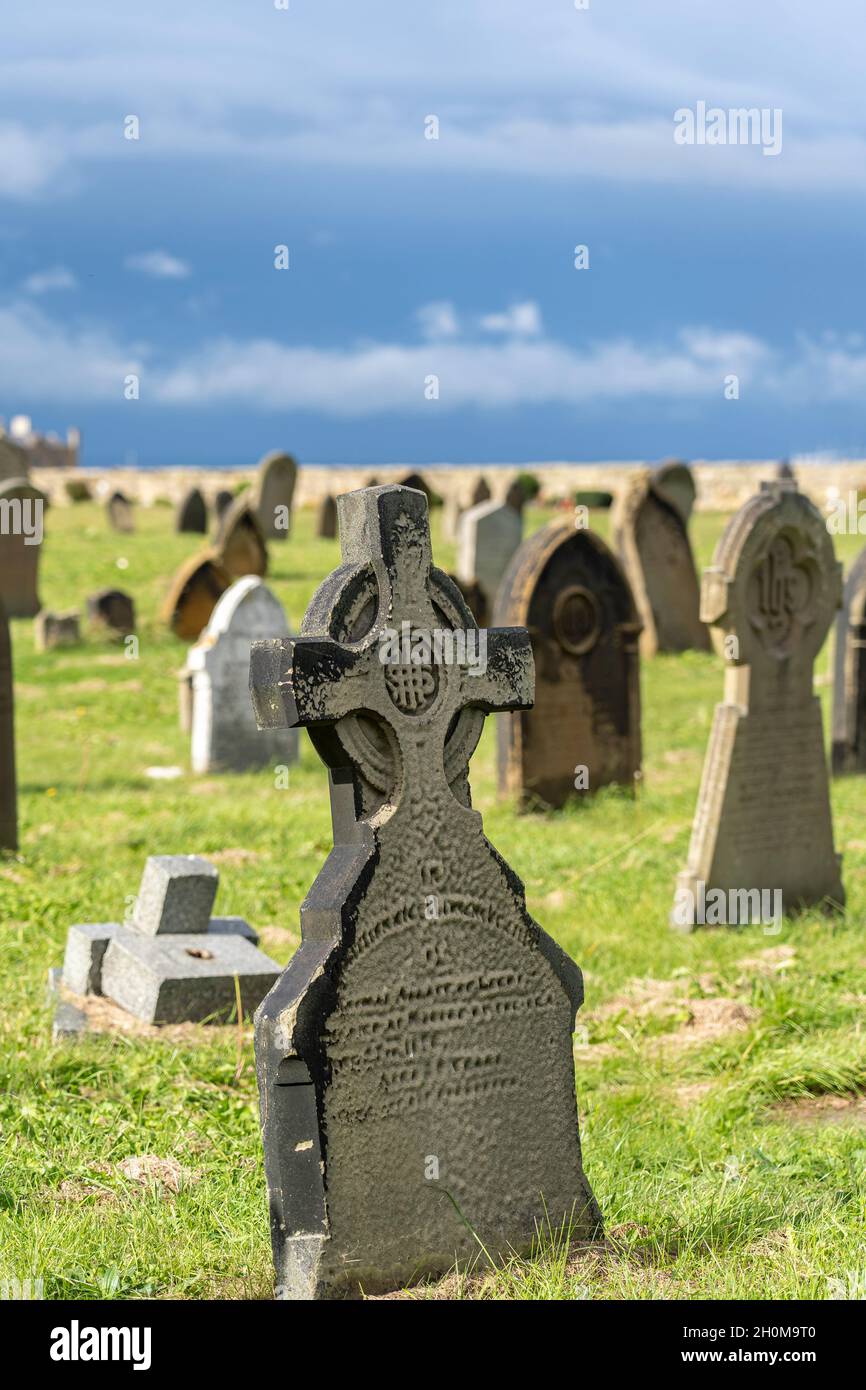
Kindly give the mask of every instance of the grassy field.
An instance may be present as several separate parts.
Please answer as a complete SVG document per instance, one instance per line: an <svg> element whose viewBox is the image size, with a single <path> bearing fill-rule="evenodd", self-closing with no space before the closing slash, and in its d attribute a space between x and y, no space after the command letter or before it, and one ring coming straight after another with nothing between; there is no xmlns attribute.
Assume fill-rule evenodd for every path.
<svg viewBox="0 0 866 1390"><path fill-rule="evenodd" d="M46 607L82 607L87 592L111 584L132 593L139 613L139 659L89 633L79 648L36 654L30 621L13 622L21 852L0 859L0 951L4 1004L0 1018L0 1278L42 1279L45 1297L269 1298L271 1270L250 1027L129 1032L53 1046L45 972L61 960L69 923L121 920L148 854L201 853L220 864L219 912L243 915L261 930L264 950L283 963L298 945L298 906L331 846L326 775L306 737L288 789L277 790L271 772L155 782L146 768L189 763L188 743L178 729L176 676L186 649L158 625L157 613L172 572L200 538L174 535L167 507L141 511L134 536L113 534L95 504L49 512L40 587ZM675 873L683 867L706 741L723 678L718 657L692 653L643 665L644 780L638 801L611 794L563 813L523 816L496 800L492 719L473 761L471 781L488 836L525 880L529 911L584 968L587 995L574 1051L586 1169L606 1219L606 1241L585 1252L548 1240L537 1256L475 1279L450 1279L412 1295L496 1298L828 1298L866 1279L866 1036L863 1025L866 996L866 780L853 777L832 786L836 844L843 851L848 910L842 921L809 912L768 937L760 926L677 935L667 927ZM301 512L290 544L271 546L271 583L296 627L313 589L338 559L338 543L314 539L313 513ZM708 563L725 518L700 514L692 524L699 563ZM830 695L826 647L817 676L827 715ZM438 513L434 519L434 556L447 569L454 552L438 542ZM847 566L860 546L855 536L836 540ZM128 1159L163 1159L148 1179ZM528 517L532 530L550 518L539 509Z"/></svg>

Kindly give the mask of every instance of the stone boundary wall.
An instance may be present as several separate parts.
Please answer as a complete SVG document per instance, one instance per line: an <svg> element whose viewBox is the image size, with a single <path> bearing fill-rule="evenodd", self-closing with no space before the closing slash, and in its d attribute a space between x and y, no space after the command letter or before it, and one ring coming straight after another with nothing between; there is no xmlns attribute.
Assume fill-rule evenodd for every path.
<svg viewBox="0 0 866 1390"><path fill-rule="evenodd" d="M495 498L503 498L511 481L521 472L533 473L540 481L543 502L572 497L577 490L615 492L635 473L648 466L640 461L628 463L571 464L562 462L509 465L426 466L417 470L411 465L383 465L376 467L321 466L300 464L295 494L296 506L315 506L329 491L334 495L364 486L374 475L380 483L398 482L411 471L420 471L433 489L445 500L456 493L465 502L479 476L484 475ZM63 483L72 477L87 481L96 499L103 499L117 489L144 507L163 499L175 504L193 484L202 490L210 504L220 489L234 490L241 482L254 483L256 468L218 470L177 467L161 469L62 469L33 467L30 479L58 505L70 504ZM691 461L698 489L697 510L733 512L758 490L761 480L775 477L778 460L713 462ZM842 496L862 488L866 494L866 460L813 463L793 463L799 486L825 511L835 488Z"/></svg>

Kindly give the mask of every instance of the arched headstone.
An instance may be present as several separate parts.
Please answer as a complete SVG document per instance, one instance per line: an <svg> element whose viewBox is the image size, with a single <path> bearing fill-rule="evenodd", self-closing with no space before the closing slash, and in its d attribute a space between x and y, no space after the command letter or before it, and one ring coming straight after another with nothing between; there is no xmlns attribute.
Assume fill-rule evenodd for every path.
<svg viewBox="0 0 866 1390"><path fill-rule="evenodd" d="M115 530L125 533L131 532L135 529L133 504L121 491L115 491L109 498L106 504L106 514L110 524Z"/></svg>
<svg viewBox="0 0 866 1390"><path fill-rule="evenodd" d="M221 489L217 493L214 500L214 509L217 519L221 519L227 509L231 506L234 499L233 493L225 489Z"/></svg>
<svg viewBox="0 0 866 1390"><path fill-rule="evenodd" d="M258 516L247 494L243 493L235 499L220 520L214 543L214 550L222 564L233 578L239 578L249 574L255 574L262 577L266 574L268 563L267 549Z"/></svg>
<svg viewBox="0 0 866 1390"><path fill-rule="evenodd" d="M536 673L535 703L530 710L502 715L497 719L499 792L517 797L522 803L559 807L570 799L591 794L612 783L632 789L641 764L640 681L638 643L640 624L628 583L614 555L597 535L567 523L554 522L522 543L500 585L493 622L496 627L525 627L530 633Z"/></svg>
<svg viewBox="0 0 866 1390"><path fill-rule="evenodd" d="M122 591L105 587L87 598L87 615L93 624L115 635L125 636L135 632L135 612L133 599Z"/></svg>
<svg viewBox="0 0 866 1390"><path fill-rule="evenodd" d="M692 469L682 460L671 459L666 460L655 469L652 478L652 485L657 495L676 508L682 518L684 525L688 524L696 499L697 491Z"/></svg>
<svg viewBox="0 0 866 1390"><path fill-rule="evenodd" d="M168 625L177 637L186 642L195 642L207 624L219 598L231 585L232 577L220 560L212 551L205 551L186 559L174 576L161 612L162 621Z"/></svg>
<svg viewBox="0 0 866 1390"><path fill-rule="evenodd" d="M717 706L707 751L686 869L679 875L672 924L686 930L694 924L750 921L759 902L763 921L772 901L774 916L814 904L841 906L844 902L839 856L835 854L820 702L813 690L813 666L841 600L841 572L824 519L793 481L766 482L729 522L702 580L701 612L726 663L724 702Z"/></svg>
<svg viewBox="0 0 866 1390"><path fill-rule="evenodd" d="M275 452L266 456L259 466L255 507L265 540L286 540L290 532L293 498L297 474L297 463L290 455L280 452Z"/></svg>
<svg viewBox="0 0 866 1390"><path fill-rule="evenodd" d="M175 519L175 528L177 532L206 534L208 525L207 507L203 496L199 488L193 487L185 494L178 506Z"/></svg>
<svg viewBox="0 0 866 1390"><path fill-rule="evenodd" d="M333 539L337 534L337 510L334 498L329 493L321 500L317 520L317 528L316 533L318 538Z"/></svg>
<svg viewBox="0 0 866 1390"><path fill-rule="evenodd" d="M462 584L479 583L491 612L493 608L499 583L522 539L522 519L520 514L504 504L488 501L469 508L459 519L457 545L457 575Z"/></svg>
<svg viewBox="0 0 866 1390"><path fill-rule="evenodd" d="M0 484L0 596L4 602L7 618L36 616L41 607L38 591L38 572L47 503L46 495L22 477Z"/></svg>

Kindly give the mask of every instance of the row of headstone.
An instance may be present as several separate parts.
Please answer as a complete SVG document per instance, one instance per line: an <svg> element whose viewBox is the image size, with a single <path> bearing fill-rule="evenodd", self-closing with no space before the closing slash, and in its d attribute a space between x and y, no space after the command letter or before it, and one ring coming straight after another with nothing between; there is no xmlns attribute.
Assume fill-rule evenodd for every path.
<svg viewBox="0 0 866 1390"><path fill-rule="evenodd" d="M135 608L133 599L121 590L105 588L89 596L86 605L88 619L94 628L111 636L126 637L136 631ZM34 625L34 638L37 651L46 652L59 647L74 646L81 641L80 613L76 610L57 612L43 609L37 614Z"/></svg>
<svg viewBox="0 0 866 1390"><path fill-rule="evenodd" d="M247 575L265 576L268 566L267 546L253 497L245 491L233 499L220 518L212 546L186 559L175 573L161 611L162 619L180 639L189 642L196 641L209 621L218 600L234 581Z"/></svg>

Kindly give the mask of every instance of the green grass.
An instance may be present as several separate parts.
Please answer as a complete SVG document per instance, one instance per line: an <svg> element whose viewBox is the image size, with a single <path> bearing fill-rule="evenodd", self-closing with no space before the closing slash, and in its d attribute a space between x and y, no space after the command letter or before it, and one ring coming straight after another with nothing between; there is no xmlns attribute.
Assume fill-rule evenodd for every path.
<svg viewBox="0 0 866 1390"><path fill-rule="evenodd" d="M0 949L2 953L0 1278L42 1277L45 1297L268 1297L271 1271L250 1028L197 1030L193 1038L92 1037L72 1045L52 1045L45 972L60 961L69 923L121 919L148 853L249 851L222 859L218 909L245 916L262 930L265 950L285 962L298 944L298 905L331 846L326 776L306 738L288 790L277 790L270 772L156 782L144 775L151 764L188 766L188 743L178 729L176 677L186 649L159 626L157 613L172 572L199 538L173 535L168 509L139 510L136 534L110 533L99 508L86 504L49 513L40 587L46 607L82 606L87 593L110 583L134 594L139 614L140 657L91 634L80 648L36 654L29 622L14 622L21 852L0 860ZM473 794L489 837L525 880L529 910L585 969L586 999L575 1057L586 1168L606 1218L607 1242L582 1254L549 1232L535 1260L516 1260L491 1276L451 1280L414 1296L522 1298L825 1298L834 1279L857 1279L866 1269L866 1135L862 1109L817 1111L814 1122L793 1123L778 1102L866 1090L865 779L850 778L832 785L837 847L843 850L848 909L843 921L808 912L769 939L758 927L676 934L667 925L675 873L683 865L712 710L723 689L718 658L692 654L645 663L643 670L645 777L638 802L610 794L560 814L521 816L496 800L492 720L472 763ZM271 583L296 626L315 586L337 561L338 543L316 540L310 511L299 514L291 543L271 546ZM128 1180L118 1165L143 1153L177 1160L190 1174L178 1189ZM718 1001L745 1020L687 1045L691 1014ZM708 563L725 518L700 514L692 524L699 565ZM819 692L829 705L827 648L819 661ZM454 553L438 543L438 514L434 520L434 554L447 569ZM859 547L855 537L836 539L847 565ZM664 982L643 987L646 1008L627 987L634 979ZM539 509L528 518L532 530L549 518Z"/></svg>

